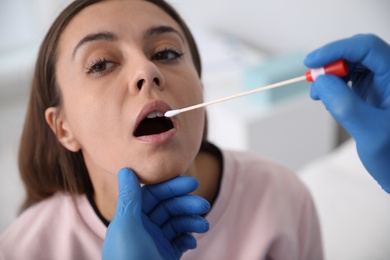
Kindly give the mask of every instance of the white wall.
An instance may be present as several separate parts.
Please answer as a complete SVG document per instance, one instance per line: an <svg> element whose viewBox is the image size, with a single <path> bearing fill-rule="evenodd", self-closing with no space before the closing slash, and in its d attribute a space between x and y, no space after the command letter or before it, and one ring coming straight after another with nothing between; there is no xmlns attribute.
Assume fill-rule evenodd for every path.
<svg viewBox="0 0 390 260"><path fill-rule="evenodd" d="M273 53L279 53L298 49L311 50L331 41L358 33L373 33L377 34L389 42L390 38L390 31L388 27L390 20L389 12L390 8L390 0L330 0L326 1L312 0L278 0L274 1L258 0L199 0L195 1L181 0L167 0L176 7L189 23L195 26L204 26L232 34L236 36ZM0 55L6 50L14 49L22 44L38 43L49 25L58 12L71 0L5 0L0 2L0 20L1 24L0 33L12 37L4 37L0 43Z"/></svg>
<svg viewBox="0 0 390 260"><path fill-rule="evenodd" d="M390 23L390 1L384 0L330 0L326 1L312 0L277 0L273 1L261 0L199 0L195 1L181 0L170 0L189 22L196 26L204 26L232 34L272 53L277 53L295 50L311 50L331 41L360 33L375 33L390 43L390 31L388 27Z"/></svg>
<svg viewBox="0 0 390 260"><path fill-rule="evenodd" d="M31 46L39 45L43 36L46 32L50 24L59 11L68 3L72 1L69 0L2 0L0 3L0 33L4 36L0 42L0 56L8 53L17 51L21 48L25 48Z"/></svg>

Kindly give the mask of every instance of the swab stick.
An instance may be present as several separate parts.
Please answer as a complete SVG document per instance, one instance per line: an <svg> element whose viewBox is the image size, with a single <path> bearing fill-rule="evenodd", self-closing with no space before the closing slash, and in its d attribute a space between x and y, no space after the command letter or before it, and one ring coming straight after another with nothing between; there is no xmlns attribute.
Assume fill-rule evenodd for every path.
<svg viewBox="0 0 390 260"><path fill-rule="evenodd" d="M229 96L211 101L191 106L185 108L167 111L164 115L166 117L172 117L181 113L200 108L206 106L225 101L243 96L271 89L301 81L306 80L306 76L301 76L299 77L287 80L273 84L258 88L249 91L243 92Z"/></svg>
<svg viewBox="0 0 390 260"><path fill-rule="evenodd" d="M185 112L200 108L217 103L225 101L243 96L283 86L301 81L306 80L310 82L315 80L318 76L326 74L333 74L337 76L343 76L347 75L348 71L347 65L345 60L340 60L323 67L319 68L310 70L306 72L304 76L302 76L287 80L276 83L258 88L248 91L243 92L222 98L211 101L206 102L191 106L185 108L167 111L164 115L166 117L172 117L184 112Z"/></svg>

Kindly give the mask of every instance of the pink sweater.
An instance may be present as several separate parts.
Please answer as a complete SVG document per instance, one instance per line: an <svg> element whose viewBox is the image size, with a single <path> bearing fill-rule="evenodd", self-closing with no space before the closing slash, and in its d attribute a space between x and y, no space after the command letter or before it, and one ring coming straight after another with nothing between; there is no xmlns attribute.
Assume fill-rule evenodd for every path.
<svg viewBox="0 0 390 260"><path fill-rule="evenodd" d="M183 256L184 260L195 259L199 260L220 259L244 260L259 259L303 260L307 259L314 260L323 258L319 225L314 205L306 187L299 180L296 175L278 165L247 153L224 151L223 155L224 161L224 170L219 195L207 217L210 223L210 230L206 234L196 235L198 242L197 249L186 252ZM96 215L86 196L79 196L73 199L68 195L58 192L56 195L31 207L20 215L17 219L0 237L0 259L37 259L41 260L50 259L101 259L101 250L106 231L106 227Z"/></svg>

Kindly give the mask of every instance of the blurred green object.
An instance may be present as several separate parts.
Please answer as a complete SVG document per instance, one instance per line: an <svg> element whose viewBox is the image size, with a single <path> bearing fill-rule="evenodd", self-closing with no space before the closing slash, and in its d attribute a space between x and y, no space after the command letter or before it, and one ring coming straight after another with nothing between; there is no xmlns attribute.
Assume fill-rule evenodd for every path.
<svg viewBox="0 0 390 260"><path fill-rule="evenodd" d="M306 53L300 52L294 52L281 55L275 56L259 64L254 64L245 68L242 75L242 80L243 90L246 91L261 87L304 75L308 68L305 67L303 61L306 56ZM252 102L255 102L260 105L271 105L287 99L298 94L309 93L310 83L305 81L302 81L266 91L249 95L246 98Z"/></svg>

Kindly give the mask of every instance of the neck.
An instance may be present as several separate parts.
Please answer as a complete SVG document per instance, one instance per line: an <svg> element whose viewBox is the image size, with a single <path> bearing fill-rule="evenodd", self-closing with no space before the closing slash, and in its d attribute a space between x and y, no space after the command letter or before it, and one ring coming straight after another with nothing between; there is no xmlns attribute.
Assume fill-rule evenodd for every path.
<svg viewBox="0 0 390 260"><path fill-rule="evenodd" d="M220 162L218 158L210 153L204 152L200 152L197 156L194 163L195 172L195 176L199 182L199 187L192 194L200 196L207 200L211 204L213 203L217 195L218 191L219 184L221 176L220 177L221 167Z"/></svg>
<svg viewBox="0 0 390 260"><path fill-rule="evenodd" d="M215 156L206 152L199 152L195 159L193 164L185 175L193 176L199 180L199 186L192 194L200 196L208 200L211 205L217 196L220 179L221 165L219 159ZM108 178L103 179L91 177L92 182L95 192L93 198L97 208L102 216L108 221L111 221L114 217L116 210L118 195L118 188L117 175L108 175Z"/></svg>
<svg viewBox="0 0 390 260"><path fill-rule="evenodd" d="M91 177L92 183L94 188L94 192L93 199L95 203L98 210L104 219L110 222L114 217L116 211L116 207L118 198L118 180L117 175L111 174L113 175L108 175L108 178L100 179L102 178L95 178Z"/></svg>

